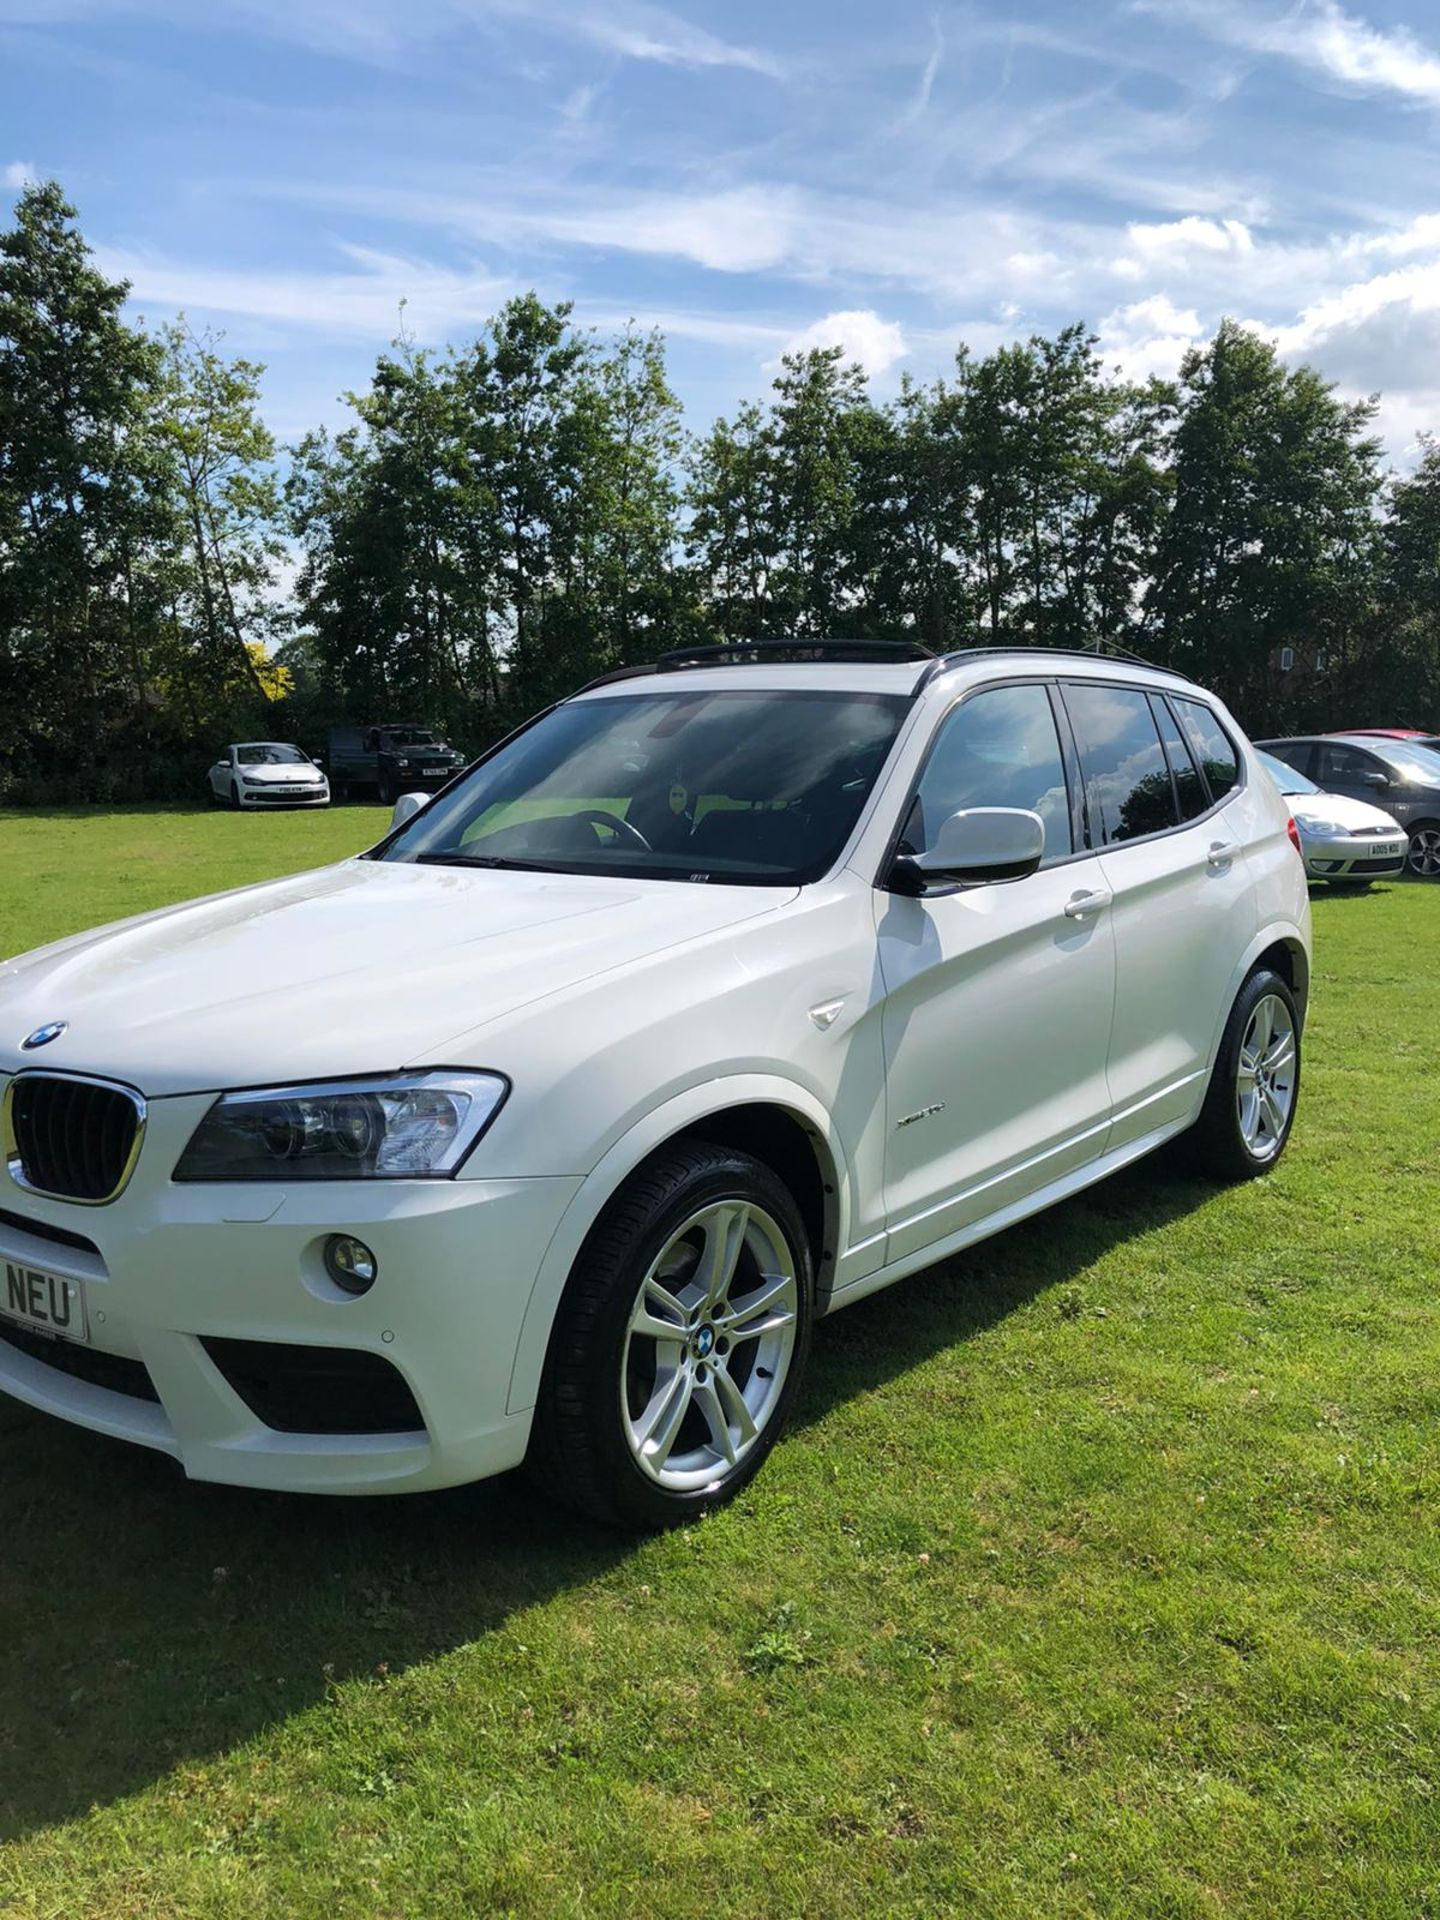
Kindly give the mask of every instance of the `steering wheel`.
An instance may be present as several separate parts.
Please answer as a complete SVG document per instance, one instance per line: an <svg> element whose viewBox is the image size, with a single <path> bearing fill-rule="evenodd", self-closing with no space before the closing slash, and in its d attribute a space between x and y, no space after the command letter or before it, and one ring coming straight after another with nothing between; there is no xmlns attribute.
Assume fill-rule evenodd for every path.
<svg viewBox="0 0 1440 1920"><path fill-rule="evenodd" d="M654 850L650 843L638 828L623 818L602 809L584 809L570 816L573 820L607 828L615 832L618 836L648 853Z"/></svg>

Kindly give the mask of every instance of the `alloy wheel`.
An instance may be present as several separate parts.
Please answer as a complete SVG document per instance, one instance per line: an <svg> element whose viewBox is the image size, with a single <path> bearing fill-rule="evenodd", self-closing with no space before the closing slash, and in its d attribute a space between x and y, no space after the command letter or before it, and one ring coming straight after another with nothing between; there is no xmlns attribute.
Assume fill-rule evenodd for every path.
<svg viewBox="0 0 1440 1920"><path fill-rule="evenodd" d="M1440 875L1440 827L1423 827L1415 830L1410 837L1408 863L1411 871L1420 877L1433 879Z"/></svg>
<svg viewBox="0 0 1440 1920"><path fill-rule="evenodd" d="M1278 995L1268 994L1257 1001L1249 1019L1239 1052L1236 1075L1236 1096L1239 1127L1248 1151L1259 1161L1274 1158L1284 1141L1296 1097L1298 1053L1293 1016Z"/></svg>
<svg viewBox="0 0 1440 1920"><path fill-rule="evenodd" d="M631 1456L645 1476L669 1493L694 1492L729 1476L754 1449L781 1400L795 1346L799 1317L797 1262L778 1223L759 1206L739 1198L710 1203L691 1215L668 1240L639 1287L627 1325L620 1384L622 1425Z"/></svg>

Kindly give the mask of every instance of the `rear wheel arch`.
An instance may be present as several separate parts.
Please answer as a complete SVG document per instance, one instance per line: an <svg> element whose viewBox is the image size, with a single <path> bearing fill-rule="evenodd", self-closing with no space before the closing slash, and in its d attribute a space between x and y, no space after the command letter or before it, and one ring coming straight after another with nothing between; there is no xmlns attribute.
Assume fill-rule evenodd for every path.
<svg viewBox="0 0 1440 1920"><path fill-rule="evenodd" d="M1246 979L1261 968L1276 972L1290 989L1302 1021L1306 1012L1310 979L1310 963L1305 949L1299 939L1280 939L1257 955L1246 971Z"/></svg>

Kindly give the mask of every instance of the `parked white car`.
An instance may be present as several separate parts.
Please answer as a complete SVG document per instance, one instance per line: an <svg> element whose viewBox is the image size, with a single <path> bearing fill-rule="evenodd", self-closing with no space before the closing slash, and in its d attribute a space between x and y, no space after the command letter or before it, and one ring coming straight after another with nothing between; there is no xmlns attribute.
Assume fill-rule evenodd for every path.
<svg viewBox="0 0 1440 1920"><path fill-rule="evenodd" d="M326 806L330 799L329 779L313 760L293 744L273 742L232 743L208 772L211 801L238 809L285 806Z"/></svg>
<svg viewBox="0 0 1440 1920"><path fill-rule="evenodd" d="M774 1445L803 1373L812 1322L1064 1198L1189 1129L1195 1156L1229 1179L1273 1168L1294 1120L1310 962L1308 889L1285 805L1225 710L1186 679L1092 655L975 649L936 660L813 647L799 660L759 647L681 657L598 684L540 716L362 857L71 937L0 966L0 1066L6 1146L0 1181L0 1388L36 1408L171 1453L194 1478L282 1489L365 1492L441 1487L531 1462L582 1510L632 1526L666 1525L734 1495Z"/></svg>
<svg viewBox="0 0 1440 1920"><path fill-rule="evenodd" d="M1308 876L1346 890L1362 891L1375 880L1400 877L1405 870L1409 848L1409 833L1394 817L1378 807L1352 797L1330 793L1274 755L1257 749L1259 760L1287 802L1300 834L1302 852Z"/></svg>

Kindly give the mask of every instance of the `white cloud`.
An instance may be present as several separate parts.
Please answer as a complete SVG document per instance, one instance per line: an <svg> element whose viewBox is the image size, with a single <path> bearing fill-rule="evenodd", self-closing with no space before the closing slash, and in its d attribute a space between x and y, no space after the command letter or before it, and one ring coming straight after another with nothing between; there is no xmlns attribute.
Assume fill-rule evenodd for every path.
<svg viewBox="0 0 1440 1920"><path fill-rule="evenodd" d="M17 160L6 165L3 170L3 180L6 187L17 190L22 190L28 186L35 183L38 177L32 163L27 161Z"/></svg>
<svg viewBox="0 0 1440 1920"><path fill-rule="evenodd" d="M895 127L897 132L913 124L924 116L929 105L944 53L944 40L940 15L936 12L932 19L932 43L931 50L924 64L914 95L897 120Z"/></svg>
<svg viewBox="0 0 1440 1920"><path fill-rule="evenodd" d="M1136 10L1184 18L1218 39L1250 51L1283 57L1344 86L1364 91L1389 91L1417 101L1440 105L1440 57L1403 26L1385 32L1358 15L1347 14L1334 0L1305 0L1279 14L1250 5L1217 4L1217 0L1135 0Z"/></svg>
<svg viewBox="0 0 1440 1920"><path fill-rule="evenodd" d="M1237 219L1218 220L1191 215L1176 221L1161 223L1132 223L1126 228L1129 247L1148 261L1177 254L1200 253L1210 255L1243 254L1253 250L1254 241L1249 228Z"/></svg>
<svg viewBox="0 0 1440 1920"><path fill-rule="evenodd" d="M785 343L784 352L797 354L816 349L841 347L846 362L857 364L868 376L881 375L908 353L904 331L899 323L884 320L872 309L831 312L793 336Z"/></svg>
<svg viewBox="0 0 1440 1920"><path fill-rule="evenodd" d="M690 68L727 67L744 69L777 79L784 70L779 60L758 49L727 41L658 6L638 4L617 7L590 4L554 10L567 27L628 58Z"/></svg>
<svg viewBox="0 0 1440 1920"><path fill-rule="evenodd" d="M1130 379L1143 380L1153 376L1173 378L1186 351L1204 336L1200 315L1192 309L1179 309L1165 294L1157 294L1111 312L1098 324L1099 350L1105 362L1118 366Z"/></svg>
<svg viewBox="0 0 1440 1920"><path fill-rule="evenodd" d="M178 261L162 255L98 248L96 261L107 275L131 282L131 300L143 310L237 317L383 341L397 335L403 318L405 329L425 341L442 341L450 332L480 325L514 287L481 270L456 271L425 262L344 246L339 251L353 263L348 270L300 272L230 269Z"/></svg>

